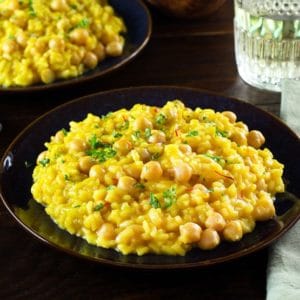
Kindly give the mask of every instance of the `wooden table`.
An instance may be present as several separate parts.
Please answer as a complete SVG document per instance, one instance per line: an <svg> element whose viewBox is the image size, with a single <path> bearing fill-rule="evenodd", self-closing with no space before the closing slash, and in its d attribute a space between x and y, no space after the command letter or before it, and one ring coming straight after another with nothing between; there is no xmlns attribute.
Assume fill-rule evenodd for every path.
<svg viewBox="0 0 300 300"><path fill-rule="evenodd" d="M136 271L110 268L77 259L49 248L33 238L17 225L1 203L0 206L0 299L159 299L264 299L266 286L266 269L268 254L268 248L259 252L232 262L205 269L178 271ZM93 92L122 87L148 85L174 85L194 87L214 91L252 103L278 115L280 98L279 94L260 91L245 84L238 76L234 59L233 32L232 28L233 12L232 1L228 1L219 11L205 20L188 22L167 18L152 9L154 25L153 35L146 49L132 62L124 68L106 77L68 89L28 94L0 94L0 121L3 127L0 137L0 156L19 131L41 114L56 106L73 98Z"/></svg>

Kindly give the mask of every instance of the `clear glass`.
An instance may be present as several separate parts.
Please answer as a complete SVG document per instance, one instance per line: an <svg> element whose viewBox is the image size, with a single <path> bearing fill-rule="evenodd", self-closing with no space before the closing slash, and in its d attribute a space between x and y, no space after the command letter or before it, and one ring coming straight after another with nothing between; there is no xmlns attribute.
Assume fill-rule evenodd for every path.
<svg viewBox="0 0 300 300"><path fill-rule="evenodd" d="M256 87L273 91L281 91L281 79L287 79L300 80L300 0L235 0L235 14L234 23L235 49L236 61L239 73L243 80Z"/></svg>

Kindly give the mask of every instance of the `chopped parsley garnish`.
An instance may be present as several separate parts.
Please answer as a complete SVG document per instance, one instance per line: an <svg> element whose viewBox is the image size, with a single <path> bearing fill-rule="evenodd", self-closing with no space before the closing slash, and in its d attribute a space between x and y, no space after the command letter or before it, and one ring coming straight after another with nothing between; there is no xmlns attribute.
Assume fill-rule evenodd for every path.
<svg viewBox="0 0 300 300"><path fill-rule="evenodd" d="M111 116L112 114L112 112L108 112L106 115L102 115L101 118L103 120Z"/></svg>
<svg viewBox="0 0 300 300"><path fill-rule="evenodd" d="M31 17L35 17L36 15L36 13L33 6L33 0L29 0L29 14Z"/></svg>
<svg viewBox="0 0 300 300"><path fill-rule="evenodd" d="M69 181L70 180L70 176L67 174L65 174L64 177L65 180Z"/></svg>
<svg viewBox="0 0 300 300"><path fill-rule="evenodd" d="M138 140L140 137L141 136L141 132L139 130L134 132L133 131L132 137L134 140Z"/></svg>
<svg viewBox="0 0 300 300"><path fill-rule="evenodd" d="M100 211L104 206L104 204L102 203L100 203L96 205L93 210L96 211Z"/></svg>
<svg viewBox="0 0 300 300"><path fill-rule="evenodd" d="M214 155L212 155L207 153L203 155L205 155L205 156L210 158L216 162L219 163L222 161L222 157Z"/></svg>
<svg viewBox="0 0 300 300"><path fill-rule="evenodd" d="M115 187L115 185L110 185L109 186L108 185L106 189L108 190L106 191L113 190Z"/></svg>
<svg viewBox="0 0 300 300"><path fill-rule="evenodd" d="M24 162L26 168L28 168L32 167L33 164L27 161Z"/></svg>
<svg viewBox="0 0 300 300"><path fill-rule="evenodd" d="M89 20L86 18L84 18L81 20L80 21L77 25L76 27L79 28L87 28L89 24Z"/></svg>
<svg viewBox="0 0 300 300"><path fill-rule="evenodd" d="M151 128L146 128L144 134L145 134L145 138L147 139L152 135L151 130Z"/></svg>
<svg viewBox="0 0 300 300"><path fill-rule="evenodd" d="M72 208L77 208L81 207L81 205L77 205Z"/></svg>
<svg viewBox="0 0 300 300"><path fill-rule="evenodd" d="M192 130L194 131L191 131L185 136L190 137L198 136L199 134L200 133L196 130Z"/></svg>
<svg viewBox="0 0 300 300"><path fill-rule="evenodd" d="M122 134L118 132L115 132L115 130L112 134L114 138L122 137Z"/></svg>
<svg viewBox="0 0 300 300"><path fill-rule="evenodd" d="M61 129L65 137L68 133L68 132L65 128L63 128Z"/></svg>
<svg viewBox="0 0 300 300"><path fill-rule="evenodd" d="M166 116L163 114L161 113L156 117L155 122L159 125L164 125L166 122Z"/></svg>
<svg viewBox="0 0 300 300"><path fill-rule="evenodd" d="M46 158L43 159L39 161L39 164L42 165L44 167L45 167L50 163L50 159Z"/></svg>
<svg viewBox="0 0 300 300"><path fill-rule="evenodd" d="M121 130L125 130L129 128L129 121L127 120L118 128Z"/></svg>
<svg viewBox="0 0 300 300"><path fill-rule="evenodd" d="M133 186L138 189L143 190L145 189L145 185L141 183L137 183Z"/></svg>
<svg viewBox="0 0 300 300"><path fill-rule="evenodd" d="M91 157L100 162L104 162L108 159L113 157L118 153L110 146L108 146L102 149L91 149L86 151L87 155L91 156Z"/></svg>
<svg viewBox="0 0 300 300"><path fill-rule="evenodd" d="M159 158L161 154L158 152L151 154L151 160L157 160Z"/></svg>
<svg viewBox="0 0 300 300"><path fill-rule="evenodd" d="M174 186L170 188L163 192L163 197L165 205L166 208L170 207L176 200L176 189Z"/></svg>
<svg viewBox="0 0 300 300"><path fill-rule="evenodd" d="M94 135L89 139L89 143L92 149L96 149L100 147L102 144L99 140L98 140L96 135Z"/></svg>
<svg viewBox="0 0 300 300"><path fill-rule="evenodd" d="M9 34L8 39L13 40L15 39L15 36L11 34Z"/></svg>
<svg viewBox="0 0 300 300"><path fill-rule="evenodd" d="M150 193L150 202L149 202L152 207L157 209L158 208L162 207L161 206L159 202L157 197L151 192Z"/></svg>
<svg viewBox="0 0 300 300"><path fill-rule="evenodd" d="M225 138L228 137L228 132L220 130L220 129L216 127L216 136L225 137Z"/></svg>

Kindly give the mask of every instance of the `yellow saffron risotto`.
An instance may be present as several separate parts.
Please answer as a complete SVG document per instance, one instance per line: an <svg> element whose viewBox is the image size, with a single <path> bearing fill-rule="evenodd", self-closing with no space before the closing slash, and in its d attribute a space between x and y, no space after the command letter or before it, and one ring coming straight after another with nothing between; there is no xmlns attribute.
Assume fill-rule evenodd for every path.
<svg viewBox="0 0 300 300"><path fill-rule="evenodd" d="M46 145L47 149L38 156L33 175L32 193L35 199L44 206L46 211L60 228L85 239L90 243L105 248L112 248L124 254L135 253L139 255L150 253L173 255L183 255L194 246L204 250L213 249L223 240L238 241L247 233L253 231L256 221L263 221L276 216L273 202L275 193L285 191L282 179L283 165L273 158L272 153L267 149L260 149L264 141L264 135L259 131L253 130L249 131L247 125L236 119L236 115L231 111L217 112L211 109L189 109L179 100L167 102L162 108L137 103L130 110L122 109L100 117L90 114L81 122L70 122L70 130L63 129L57 132Z"/></svg>
<svg viewBox="0 0 300 300"><path fill-rule="evenodd" d="M65 79L79 76L84 72L95 67L108 56L118 56L122 54L124 45L124 39L121 35L126 29L122 19L116 16L112 7L104 0L0 0L0 85L5 87L16 86L27 86L42 82L47 84L59 79Z"/></svg>

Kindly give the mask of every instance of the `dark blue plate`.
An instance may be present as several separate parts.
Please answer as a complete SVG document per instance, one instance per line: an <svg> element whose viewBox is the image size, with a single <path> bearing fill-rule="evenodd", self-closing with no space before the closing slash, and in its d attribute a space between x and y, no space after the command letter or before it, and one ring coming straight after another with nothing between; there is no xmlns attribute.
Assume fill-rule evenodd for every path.
<svg viewBox="0 0 300 300"><path fill-rule="evenodd" d="M59 80L49 84L38 84L26 87L13 87L5 88L0 86L0 92L29 92L39 90L47 90L53 88L58 88L83 82L103 76L123 66L136 57L143 49L149 41L152 31L152 19L149 10L141 0L132 0L128 1L120 0L109 0L109 4L114 8L117 14L123 18L127 28L127 32L125 36L126 41L123 55L116 57L109 57L99 64L99 66L92 70L85 73L79 77L63 80Z"/></svg>
<svg viewBox="0 0 300 300"><path fill-rule="evenodd" d="M6 151L0 163L0 194L5 206L16 220L31 234L49 245L73 255L110 265L150 269L163 269L201 267L219 263L243 256L265 247L285 233L300 217L300 170L299 166L300 140L288 127L277 118L247 103L198 90L172 87L141 87L109 91L84 97L60 106L39 118L25 129L12 143ZM71 120L78 121L84 119L89 112L99 115L124 107L129 108L137 102L161 106L168 100L181 99L187 106L194 108L198 106L204 108L212 108L218 111L231 110L237 114L239 120L243 120L249 127L261 130L266 138L266 146L271 149L277 159L285 165L284 178L286 182L287 192L277 196L275 203L278 216L270 221L258 223L254 231L245 235L241 241L233 243L222 242L216 249L209 251L193 250L183 257L175 256L147 255L140 257L133 255L124 256L113 250L109 250L89 245L82 239L71 235L57 227L45 213L42 206L33 201L30 193L33 167L26 168L24 162L35 162L36 157L44 148L44 142L59 129L66 128Z"/></svg>

